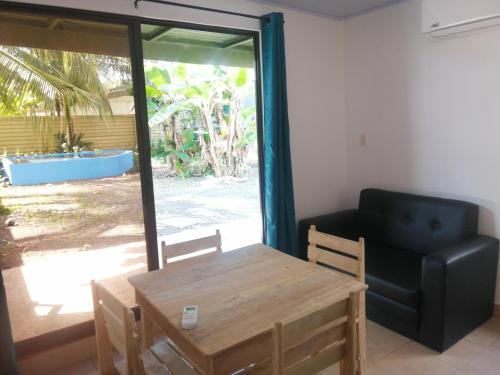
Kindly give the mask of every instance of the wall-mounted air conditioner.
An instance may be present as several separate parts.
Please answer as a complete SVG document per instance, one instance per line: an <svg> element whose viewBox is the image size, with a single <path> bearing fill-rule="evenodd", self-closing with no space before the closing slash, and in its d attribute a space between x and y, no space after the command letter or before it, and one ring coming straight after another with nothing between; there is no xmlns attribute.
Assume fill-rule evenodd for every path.
<svg viewBox="0 0 500 375"><path fill-rule="evenodd" d="M436 38L440 38L472 31L494 27L500 25L500 0L422 0L422 33Z"/></svg>

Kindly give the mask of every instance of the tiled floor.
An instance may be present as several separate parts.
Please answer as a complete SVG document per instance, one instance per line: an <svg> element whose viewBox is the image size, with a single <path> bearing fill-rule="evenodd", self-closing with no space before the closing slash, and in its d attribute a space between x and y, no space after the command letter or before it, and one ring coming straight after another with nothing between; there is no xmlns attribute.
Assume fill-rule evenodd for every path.
<svg viewBox="0 0 500 375"><path fill-rule="evenodd" d="M368 356L368 362L367 375L500 375L500 318L493 318L444 353L440 354L410 340L372 322L368 322L367 342ZM98 374L94 361L88 360L60 370L55 375L91 375ZM321 371L321 375L337 375L339 370L335 367Z"/></svg>

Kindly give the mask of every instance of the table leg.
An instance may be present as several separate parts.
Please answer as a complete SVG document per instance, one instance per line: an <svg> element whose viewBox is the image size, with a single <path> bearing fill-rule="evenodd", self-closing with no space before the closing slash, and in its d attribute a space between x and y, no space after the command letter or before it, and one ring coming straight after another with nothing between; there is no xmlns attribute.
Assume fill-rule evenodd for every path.
<svg viewBox="0 0 500 375"><path fill-rule="evenodd" d="M358 339L358 364L356 374L359 375L365 375L366 371L366 360L367 356L366 349L366 311L365 292L363 291L360 296L359 310L358 321L357 333Z"/></svg>
<svg viewBox="0 0 500 375"><path fill-rule="evenodd" d="M141 330L143 347L148 348L152 346L154 342L153 336L154 328L152 319L149 316L145 311L145 310L141 308Z"/></svg>

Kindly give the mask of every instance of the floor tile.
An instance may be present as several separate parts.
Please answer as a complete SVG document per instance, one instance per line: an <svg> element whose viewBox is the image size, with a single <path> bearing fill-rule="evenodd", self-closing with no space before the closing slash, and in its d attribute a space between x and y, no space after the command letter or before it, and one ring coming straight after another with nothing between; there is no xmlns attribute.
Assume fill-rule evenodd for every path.
<svg viewBox="0 0 500 375"><path fill-rule="evenodd" d="M91 360L86 360L60 370L56 371L54 375L97 375L99 374L96 368Z"/></svg>
<svg viewBox="0 0 500 375"><path fill-rule="evenodd" d="M440 359L449 364L459 369L464 369L467 364L481 353L486 349L479 345L471 341L465 339L460 341L439 356Z"/></svg>
<svg viewBox="0 0 500 375"><path fill-rule="evenodd" d="M372 363L381 359L400 348L405 344L410 343L409 339L385 328L373 322L368 321L367 326L367 358L368 362Z"/></svg>
<svg viewBox="0 0 500 375"><path fill-rule="evenodd" d="M388 371L390 371L401 374L424 375L453 375L458 369L440 359L438 353L419 344L413 341L404 345L399 349L376 363Z"/></svg>
<svg viewBox="0 0 500 375"><path fill-rule="evenodd" d="M492 344L487 350L488 350L494 353L500 358L500 338L499 340Z"/></svg>
<svg viewBox="0 0 500 375"><path fill-rule="evenodd" d="M490 350L486 350L478 356L468 363L464 370L465 373L469 375L500 375L500 357L495 352Z"/></svg>
<svg viewBox="0 0 500 375"><path fill-rule="evenodd" d="M485 348L487 348L500 339L500 319L494 318L488 321L481 326L474 330L473 332L466 336L466 339L472 342Z"/></svg>
<svg viewBox="0 0 500 375"><path fill-rule="evenodd" d="M338 375L340 374L339 367L338 365L334 365L318 373L318 375Z"/></svg>

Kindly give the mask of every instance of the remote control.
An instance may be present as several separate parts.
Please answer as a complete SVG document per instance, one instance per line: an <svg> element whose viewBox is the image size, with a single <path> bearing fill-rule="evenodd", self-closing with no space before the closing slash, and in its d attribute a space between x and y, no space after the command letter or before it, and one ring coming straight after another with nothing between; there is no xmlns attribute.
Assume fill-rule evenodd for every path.
<svg viewBox="0 0 500 375"><path fill-rule="evenodd" d="M186 306L183 310L182 318L182 322L181 324L182 328L187 330L196 328L197 327L198 319L198 307L196 306Z"/></svg>

